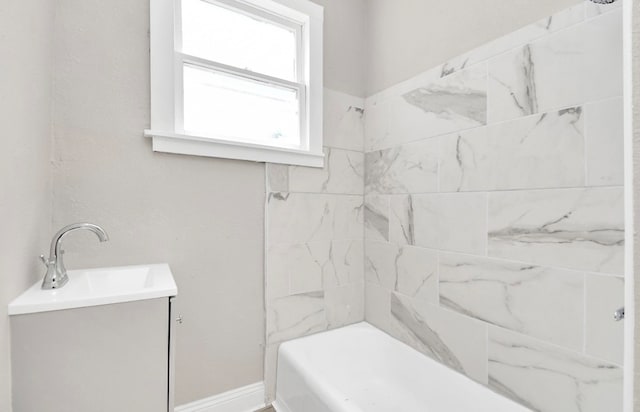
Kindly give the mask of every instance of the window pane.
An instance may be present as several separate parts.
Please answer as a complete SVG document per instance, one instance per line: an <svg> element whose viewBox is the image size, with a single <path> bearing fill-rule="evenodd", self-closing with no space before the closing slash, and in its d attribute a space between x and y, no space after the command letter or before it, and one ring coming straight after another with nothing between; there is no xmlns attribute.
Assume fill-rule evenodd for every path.
<svg viewBox="0 0 640 412"><path fill-rule="evenodd" d="M237 141L245 141L281 147L300 148L299 101L297 90L271 85L190 65L184 65L184 128L186 132Z"/></svg>
<svg viewBox="0 0 640 412"><path fill-rule="evenodd" d="M239 11L212 4L202 0L182 0L182 32L183 52L189 54L228 65L292 81L296 81L296 35L293 30L255 17L251 17Z"/></svg>

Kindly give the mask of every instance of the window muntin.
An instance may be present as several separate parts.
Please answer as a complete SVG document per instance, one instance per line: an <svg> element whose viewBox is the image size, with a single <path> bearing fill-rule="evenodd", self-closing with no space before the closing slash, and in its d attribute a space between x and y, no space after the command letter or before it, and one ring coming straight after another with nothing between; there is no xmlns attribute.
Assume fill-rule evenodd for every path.
<svg viewBox="0 0 640 412"><path fill-rule="evenodd" d="M293 148L299 147L300 121L298 90L276 86L222 72L187 64L183 68L184 77L184 129L188 133L246 142L255 142Z"/></svg>
<svg viewBox="0 0 640 412"><path fill-rule="evenodd" d="M227 158L317 167L323 167L324 155L322 148L323 110L322 52L323 48L323 7L310 0L150 0L151 82L151 127L144 132L145 136L152 138L154 151L192 155ZM202 6L215 5L235 11L263 25L269 22L286 38L295 33L295 64L289 60L279 66L267 65L261 67L254 64L223 59L226 63L210 60L213 56L205 45L199 49L194 46L183 47L183 13L182 4L186 1ZM184 73L187 66L194 68L211 73L208 77L229 76L252 86L251 100L257 102L275 98L278 107L268 109L282 118L276 126L264 120L268 116L256 117L266 129L258 134L243 124L232 132L229 125L214 125L211 111L188 109L185 128L185 104L198 106L198 99L207 99L207 92L201 92L199 97L191 93L195 76L185 82ZM252 115L245 110L235 118L243 118L243 123L252 122ZM288 68L284 78L273 76L284 72L271 71L273 67ZM290 117L297 112L298 121L293 127ZM227 63L237 64L243 67L237 67ZM293 101L298 103L295 110Z"/></svg>
<svg viewBox="0 0 640 412"><path fill-rule="evenodd" d="M296 81L298 77L297 57L300 26L255 9L250 12L230 7L226 4L199 0L182 0L182 52L191 55L241 69L291 81Z"/></svg>

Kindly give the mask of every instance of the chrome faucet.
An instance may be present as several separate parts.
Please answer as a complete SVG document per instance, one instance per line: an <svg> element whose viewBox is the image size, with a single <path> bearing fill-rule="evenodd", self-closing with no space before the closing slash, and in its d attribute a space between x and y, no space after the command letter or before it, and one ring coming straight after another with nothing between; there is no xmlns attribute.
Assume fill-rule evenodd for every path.
<svg viewBox="0 0 640 412"><path fill-rule="evenodd" d="M63 287L68 281L68 277L66 269L64 265L62 256L64 252L61 249L61 240L69 233L76 230L89 230L96 234L101 242L108 241L108 234L100 227L90 223L76 223L64 227L55 234L52 240L50 248L50 255L47 260L42 254L40 257L47 269L41 288L44 289L55 289Z"/></svg>

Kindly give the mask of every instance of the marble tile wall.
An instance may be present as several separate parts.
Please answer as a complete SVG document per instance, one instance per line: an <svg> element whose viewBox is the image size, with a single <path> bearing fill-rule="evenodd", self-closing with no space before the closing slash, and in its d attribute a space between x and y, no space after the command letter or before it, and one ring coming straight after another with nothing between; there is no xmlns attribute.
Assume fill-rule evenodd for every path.
<svg viewBox="0 0 640 412"><path fill-rule="evenodd" d="M267 164L267 183L265 273L266 334L265 365L265 381L268 400L272 401L275 394L275 379L278 347L281 342L364 320L364 251L363 234L365 209L364 202L364 155L363 151L364 129L363 113L364 99L351 96L326 89L324 97L324 127L325 169Z"/></svg>
<svg viewBox="0 0 640 412"><path fill-rule="evenodd" d="M366 320L431 357L537 412L622 411L623 324L612 321L612 312L623 304L624 266L622 91L622 2L600 6L585 2L489 43L365 100L364 185L364 267ZM311 227L300 229L300 237L324 232L325 227L307 222ZM351 180L344 178L339 183L348 186Z"/></svg>

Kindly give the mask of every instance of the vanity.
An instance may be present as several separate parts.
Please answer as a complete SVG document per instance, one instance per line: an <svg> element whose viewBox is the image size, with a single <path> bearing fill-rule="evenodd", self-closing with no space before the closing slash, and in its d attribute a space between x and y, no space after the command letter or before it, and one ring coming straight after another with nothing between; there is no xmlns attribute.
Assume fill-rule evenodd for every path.
<svg viewBox="0 0 640 412"><path fill-rule="evenodd" d="M101 411L138 412L173 411L173 375L171 319L171 302L177 294L177 288L168 264L150 265L67 271L69 279L64 288L44 290L39 281L12 302L8 307L11 331L13 391L13 406L15 412L96 412Z"/></svg>

